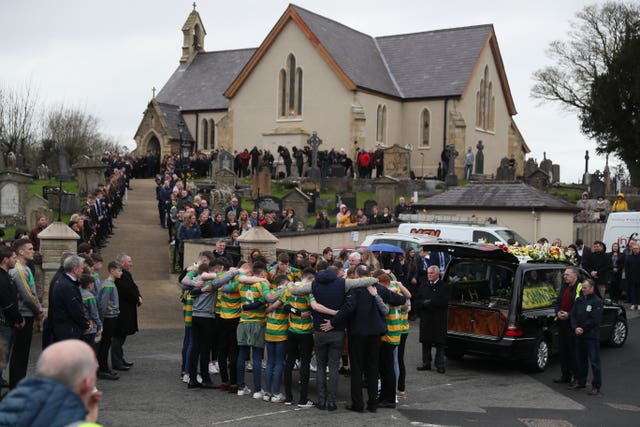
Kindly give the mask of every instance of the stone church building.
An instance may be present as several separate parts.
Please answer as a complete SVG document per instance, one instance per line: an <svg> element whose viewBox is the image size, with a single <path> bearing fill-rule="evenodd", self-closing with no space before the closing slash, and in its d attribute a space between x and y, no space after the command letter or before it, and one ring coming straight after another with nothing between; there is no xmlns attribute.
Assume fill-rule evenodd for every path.
<svg viewBox="0 0 640 427"><path fill-rule="evenodd" d="M354 156L354 147L370 149L397 144L411 150L411 168L418 175L436 175L441 153L445 145L453 143L460 154L456 161L457 176L462 176L464 152L482 141L484 146L484 174L494 174L502 157L514 157L521 176L525 155L530 151L512 118L516 112L493 26L483 25L380 37L373 37L295 5L290 5L258 48L206 52L205 47L206 31L200 15L194 8L183 26L183 46L178 68L148 105L134 138L137 144L134 155L150 152L177 153L180 146L178 123L186 123L183 138L194 143L194 149L206 152L222 148L232 152L254 147L269 149L274 153L279 145L302 148L314 130L323 141L322 149L343 149Z"/></svg>

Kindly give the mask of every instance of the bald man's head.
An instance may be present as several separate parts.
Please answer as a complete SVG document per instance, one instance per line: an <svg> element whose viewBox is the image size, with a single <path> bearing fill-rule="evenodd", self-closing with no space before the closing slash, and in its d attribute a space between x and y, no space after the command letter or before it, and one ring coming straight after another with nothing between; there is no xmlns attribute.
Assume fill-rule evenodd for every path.
<svg viewBox="0 0 640 427"><path fill-rule="evenodd" d="M36 370L36 376L49 379L57 382L65 386L83 398L85 394L90 393L95 385L96 379L97 361L93 349L85 342L73 339L57 342L47 347L42 353L37 361Z"/></svg>

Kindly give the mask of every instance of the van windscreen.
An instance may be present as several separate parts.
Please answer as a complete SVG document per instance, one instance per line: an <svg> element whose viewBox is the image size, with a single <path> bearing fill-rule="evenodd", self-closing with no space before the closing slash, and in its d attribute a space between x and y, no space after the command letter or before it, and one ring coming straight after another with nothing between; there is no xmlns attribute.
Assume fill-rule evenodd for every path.
<svg viewBox="0 0 640 427"><path fill-rule="evenodd" d="M509 229L499 229L494 231L509 244L513 244L517 243L522 246L526 246L530 244L527 240L514 231Z"/></svg>

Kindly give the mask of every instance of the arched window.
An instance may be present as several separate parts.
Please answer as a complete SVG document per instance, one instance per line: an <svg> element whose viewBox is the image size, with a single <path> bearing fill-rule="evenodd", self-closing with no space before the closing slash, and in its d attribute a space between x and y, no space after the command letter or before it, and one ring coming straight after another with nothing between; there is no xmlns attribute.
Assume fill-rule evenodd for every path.
<svg viewBox="0 0 640 427"><path fill-rule="evenodd" d="M303 72L301 68L297 66L296 57L291 53L287 58L286 66L279 71L278 82L278 117L282 118L297 117L302 116L303 84Z"/></svg>
<svg viewBox="0 0 640 427"><path fill-rule="evenodd" d="M483 79L481 79L480 86L476 96L476 127L486 130L493 130L495 126L495 97L493 93L492 83L490 79L488 66L486 66L484 72Z"/></svg>
<svg viewBox="0 0 640 427"><path fill-rule="evenodd" d="M430 113L428 109L424 108L421 114L421 146L429 146L430 142Z"/></svg>
<svg viewBox="0 0 640 427"><path fill-rule="evenodd" d="M382 143L386 143L386 112L387 114L386 106L382 105L378 105L377 112L376 138L376 142Z"/></svg>
<svg viewBox="0 0 640 427"><path fill-rule="evenodd" d="M297 107L296 109L298 117L302 115L302 91L303 73L302 71L299 67L296 72L297 86L297 103L296 101Z"/></svg>
<svg viewBox="0 0 640 427"><path fill-rule="evenodd" d="M204 120L203 118L202 123L203 149L208 149L208 122L205 118Z"/></svg>
<svg viewBox="0 0 640 427"><path fill-rule="evenodd" d="M287 110L286 108L287 102L287 83L286 70L281 69L279 79L279 98L280 96L279 105L279 116L284 118L287 114Z"/></svg>
<svg viewBox="0 0 640 427"><path fill-rule="evenodd" d="M215 148L215 121L212 119L211 118L209 122L210 138L210 148L213 149Z"/></svg>

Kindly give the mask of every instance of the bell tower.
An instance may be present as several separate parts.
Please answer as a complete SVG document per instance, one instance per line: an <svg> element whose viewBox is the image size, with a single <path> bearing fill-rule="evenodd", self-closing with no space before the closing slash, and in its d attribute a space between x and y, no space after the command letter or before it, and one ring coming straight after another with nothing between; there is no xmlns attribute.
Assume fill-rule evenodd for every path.
<svg viewBox="0 0 640 427"><path fill-rule="evenodd" d="M198 52L204 51L204 41L206 33L199 14L196 10L196 2L193 3L193 8L182 28L183 38L182 55L180 59L180 63L188 63L195 57Z"/></svg>

